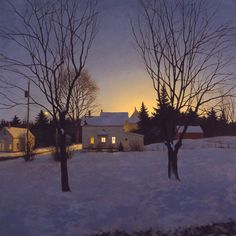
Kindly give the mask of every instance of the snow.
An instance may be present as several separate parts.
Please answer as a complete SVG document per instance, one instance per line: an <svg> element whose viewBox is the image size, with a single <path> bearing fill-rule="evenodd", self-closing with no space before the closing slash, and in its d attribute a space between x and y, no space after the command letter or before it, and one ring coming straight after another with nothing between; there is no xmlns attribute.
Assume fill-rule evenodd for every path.
<svg viewBox="0 0 236 236"><path fill-rule="evenodd" d="M181 150L186 149L199 149L218 148L235 148L236 150L236 137L228 136L221 136L223 137L218 137L199 139L193 139L195 140L189 139L184 139L182 145ZM146 145L145 148L146 151L163 151L167 150L166 147L167 146L163 143L153 143L155 144ZM176 142L175 140L174 144Z"/></svg>
<svg viewBox="0 0 236 236"><path fill-rule="evenodd" d="M139 120L138 115L138 111L136 110L129 119L128 112L101 112L100 116L83 117L82 120L82 125L87 124L87 125L96 126L123 126L127 120L128 123L137 123Z"/></svg>
<svg viewBox="0 0 236 236"><path fill-rule="evenodd" d="M2 157L3 158L12 158L21 157L25 155L25 152L0 152L0 161ZM36 154L47 154L55 152L55 147L51 147L53 146L50 147L36 148L33 153ZM72 151L81 150L82 148L82 144L74 144L70 146L70 150Z"/></svg>
<svg viewBox="0 0 236 236"><path fill-rule="evenodd" d="M162 150L139 152L95 153L84 153L76 152L72 159L68 162L70 181L72 192L62 193L60 189L60 165L50 156L38 156L34 161L26 163L21 159L0 162L0 235L14 235L35 236L73 236L90 234L103 230L107 231L118 229L127 231L154 228L160 228L166 230L177 227L211 223L215 221L222 221L231 218L236 219L236 149L231 146L236 143L236 138L224 137L201 140L185 140L185 146L179 156L179 167L181 182L171 181L167 179L167 152ZM228 148L217 148L219 141ZM196 143L197 148L193 149Z"/></svg>
<svg viewBox="0 0 236 236"><path fill-rule="evenodd" d="M125 122L127 119L125 117L121 116L116 116L118 117L112 116L104 116L98 117L100 116L95 117L95 116L93 117L86 117L86 123L87 125L96 126L123 126Z"/></svg>

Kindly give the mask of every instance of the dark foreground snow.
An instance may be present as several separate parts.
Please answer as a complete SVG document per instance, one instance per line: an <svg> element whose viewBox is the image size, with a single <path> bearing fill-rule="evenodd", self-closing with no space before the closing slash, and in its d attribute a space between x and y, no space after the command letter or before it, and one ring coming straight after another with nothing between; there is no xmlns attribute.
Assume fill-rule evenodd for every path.
<svg viewBox="0 0 236 236"><path fill-rule="evenodd" d="M236 149L222 148L205 148L201 149L185 149L180 153L179 164L181 182L167 180L167 167L166 152L160 151L153 151L122 153L76 153L69 163L70 184L72 193L62 193L60 189L60 169L59 163L55 163L50 156L38 157L33 162L25 163L22 159L0 162L0 236L14 236L18 235L31 236L78 236L119 230L128 232L152 229L157 229L167 231L182 227L210 224L214 222L226 222L231 218L236 220Z"/></svg>
<svg viewBox="0 0 236 236"><path fill-rule="evenodd" d="M231 220L230 221L222 223L214 223L202 226L195 226L184 228L177 229L170 231L165 231L165 232L158 230L151 229L147 230L143 230L136 232L132 232L128 233L124 231L104 232L99 232L89 236L232 236L236 235L236 222Z"/></svg>

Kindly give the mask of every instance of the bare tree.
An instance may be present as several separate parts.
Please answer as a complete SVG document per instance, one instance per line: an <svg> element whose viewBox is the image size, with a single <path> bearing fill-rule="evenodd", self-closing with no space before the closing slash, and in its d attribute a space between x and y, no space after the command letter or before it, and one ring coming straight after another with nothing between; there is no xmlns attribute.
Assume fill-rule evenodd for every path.
<svg viewBox="0 0 236 236"><path fill-rule="evenodd" d="M76 121L78 121L81 117L85 115L90 111L92 111L91 112L95 110L97 106L95 102L98 91L98 87L95 81L91 79L91 77L87 70L83 70L79 78L74 85L71 95L71 100L69 106L69 110L68 114L71 120ZM66 94L67 89L70 84L71 76L73 79L74 75L73 71L70 75L64 74L62 76L62 87L61 85L62 91L62 96L61 96L63 99Z"/></svg>
<svg viewBox="0 0 236 236"><path fill-rule="evenodd" d="M142 58L147 72L152 81L153 87L156 91L157 99L161 102L161 89L164 87L167 93L170 105L167 110L165 122L165 141L168 151L168 173L169 179L173 173L174 177L179 180L177 161L177 155L182 143L183 138L191 118L190 116L179 138L174 142L177 123L178 112L190 112L195 114L207 104L217 101L221 98L230 96L233 89L231 78L231 74L226 71L231 59L227 54L232 28L227 24L217 24L216 11L209 7L207 1L201 0L196 1L180 0L140 0L142 13L136 21L131 21L132 30L138 51ZM219 91L225 91L220 95Z"/></svg>
<svg viewBox="0 0 236 236"><path fill-rule="evenodd" d="M97 13L95 0L82 1L80 0L63 0L51 1L25 0L26 9L23 13L12 4L11 6L20 23L21 27L11 27L9 26L1 31L1 37L9 41L23 56L19 57L16 53L12 56L1 53L1 67L6 71L17 74L17 77L30 81L34 89L37 89L37 97L41 94L45 101L41 102L31 93L31 99L33 103L39 105L52 115L59 136L59 140L61 159L61 176L62 192L70 191L67 167L66 149L65 118L69 113L71 101L73 98L73 90L81 76L87 60L88 54L95 36L96 32ZM61 78L64 73L70 76L67 85L66 90L62 88ZM8 79L7 86L13 86L14 88L23 89L21 86L15 86Z"/></svg>
<svg viewBox="0 0 236 236"><path fill-rule="evenodd" d="M220 104L219 108L220 106L220 112L223 117L224 115L224 117L228 123L232 123L235 122L235 106L234 97L222 97L219 106Z"/></svg>

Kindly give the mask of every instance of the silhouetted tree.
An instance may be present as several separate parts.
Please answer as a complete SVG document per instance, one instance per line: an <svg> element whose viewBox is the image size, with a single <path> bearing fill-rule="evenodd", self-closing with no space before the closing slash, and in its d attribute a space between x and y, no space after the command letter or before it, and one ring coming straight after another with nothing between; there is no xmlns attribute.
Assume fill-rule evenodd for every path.
<svg viewBox="0 0 236 236"><path fill-rule="evenodd" d="M145 106L144 102L142 102L139 113L139 118L138 127L139 127L138 131L139 133L144 135L144 143L146 144L147 142L149 129L150 127L150 119L148 113L147 107Z"/></svg>
<svg viewBox="0 0 236 236"><path fill-rule="evenodd" d="M170 106L167 110L168 119L165 122L165 141L168 151L168 174L169 178L173 174L176 179L179 180L178 167L178 153L181 146L183 138L189 124L189 120L185 123L183 131L176 142L174 144L176 126L178 123L178 114L185 111L188 112L191 108L196 115L202 107L211 102L217 102L222 97L230 96L233 88L231 81L232 77L226 68L229 64L231 57L228 50L232 27L226 24L217 24L216 15L211 13L212 8L208 5L210 1L192 1L184 0L180 1L164 0L140 0L142 12L137 20L136 18L131 24L138 51L142 58L147 72L151 80L159 102L161 99L161 90L164 85L168 95ZM223 84L225 88L223 93L219 94Z"/></svg>
<svg viewBox="0 0 236 236"><path fill-rule="evenodd" d="M32 82L34 89L38 89L37 98L31 92L30 97L32 102L40 106L50 114L55 124L59 138L60 150L61 172L61 186L63 192L70 191L68 175L66 147L66 141L65 120L68 115L74 87L81 76L86 64L89 52L96 34L97 20L97 0L91 0L84 1L80 0L38 1L24 0L26 10L23 12L16 8L15 4L11 4L13 12L21 24L21 27L15 27L9 24L6 29L1 30L0 36L9 42L25 56L20 58L16 53L12 55L1 53L1 60L5 70L20 75L20 78L25 79ZM22 89L9 80L4 81L10 87ZM68 81L66 89L64 88L63 73L68 75ZM38 99L39 92L44 99L43 101ZM6 93L4 97L8 98ZM7 101L11 103L12 99Z"/></svg>
<svg viewBox="0 0 236 236"><path fill-rule="evenodd" d="M16 127L20 127L21 126L21 122L20 118L16 115L15 115L10 123L12 125L10 126Z"/></svg>
<svg viewBox="0 0 236 236"><path fill-rule="evenodd" d="M160 96L160 97L157 101L157 108L154 108L154 112L151 114L153 115L152 119L152 123L154 127L157 126L159 127L159 137L160 141L162 141L166 140L166 124L167 126L170 121L168 120L171 119L178 114L174 112L174 111L170 104L167 92L165 86L163 85L161 89ZM173 128L173 132L175 132L174 130Z"/></svg>
<svg viewBox="0 0 236 236"><path fill-rule="evenodd" d="M184 125L188 122L189 125L194 125L192 126L200 125L201 122L199 121L201 120L199 116L191 109L193 108L190 108L189 111L180 113L179 120L179 125Z"/></svg>
<svg viewBox="0 0 236 236"><path fill-rule="evenodd" d="M36 146L39 147L43 147L50 146L54 144L54 133L55 133L51 125L50 125L48 117L45 114L42 109L36 117L34 125L32 128L32 131L36 138Z"/></svg>
<svg viewBox="0 0 236 236"><path fill-rule="evenodd" d="M150 125L150 123L149 125L150 119L148 113L147 107L145 106L144 102L142 102L139 113L139 123L138 121L139 131L140 133L145 135Z"/></svg>
<svg viewBox="0 0 236 236"><path fill-rule="evenodd" d="M215 111L213 107L207 114L207 115L204 120L203 118L202 125L202 127L206 136L209 137L217 136L220 132L219 131L219 122L216 111Z"/></svg>
<svg viewBox="0 0 236 236"><path fill-rule="evenodd" d="M43 111L42 109L37 116L35 121L35 125L41 127L45 127L49 124L49 120L48 118Z"/></svg>
<svg viewBox="0 0 236 236"><path fill-rule="evenodd" d="M98 90L97 84L91 77L87 70L83 70L79 78L74 85L71 95L71 100L69 106L68 116L72 122L69 122L69 127L75 127L72 129L70 129L70 133L73 137L76 142L82 142L82 135L81 118L89 113L91 113L95 110L97 106L96 101ZM70 87L71 79L69 78L73 77L75 72L71 71L69 74L67 70L65 73L63 72L61 77L62 89L62 95L63 99L66 92L69 85Z"/></svg>
<svg viewBox="0 0 236 236"><path fill-rule="evenodd" d="M0 128L1 128L7 125L7 120L6 122L3 118L0 123Z"/></svg>

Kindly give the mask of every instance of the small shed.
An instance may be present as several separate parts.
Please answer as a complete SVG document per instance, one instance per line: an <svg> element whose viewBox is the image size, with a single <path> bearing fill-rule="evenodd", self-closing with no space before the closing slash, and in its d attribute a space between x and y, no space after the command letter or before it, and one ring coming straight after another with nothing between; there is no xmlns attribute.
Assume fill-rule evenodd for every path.
<svg viewBox="0 0 236 236"><path fill-rule="evenodd" d="M0 131L0 151L3 152L13 152L24 151L26 147L27 137L27 130L26 128L10 127L3 127ZM35 137L29 130L29 144L31 149L33 149L35 145Z"/></svg>
<svg viewBox="0 0 236 236"><path fill-rule="evenodd" d="M188 126L187 129L186 133L184 135L184 139L199 139L204 138L204 133L201 127L199 126ZM179 138L180 134L183 132L184 126L178 126L177 129L177 138Z"/></svg>

